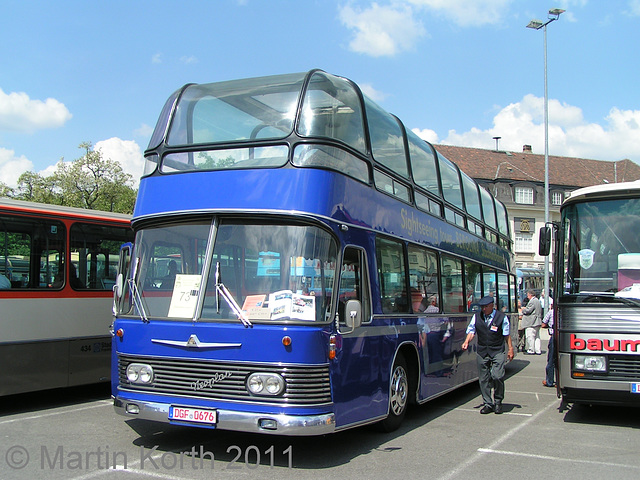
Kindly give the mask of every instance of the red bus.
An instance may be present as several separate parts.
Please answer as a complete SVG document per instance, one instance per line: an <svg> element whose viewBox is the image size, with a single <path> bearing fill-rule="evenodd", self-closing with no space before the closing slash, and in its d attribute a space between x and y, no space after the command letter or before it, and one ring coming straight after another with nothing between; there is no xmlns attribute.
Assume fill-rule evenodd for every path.
<svg viewBox="0 0 640 480"><path fill-rule="evenodd" d="M112 317L112 291L115 280L119 248L133 237L128 215L20 201L2 198L0 202L0 360L0 396L54 388L109 381L111 340L109 329Z"/></svg>

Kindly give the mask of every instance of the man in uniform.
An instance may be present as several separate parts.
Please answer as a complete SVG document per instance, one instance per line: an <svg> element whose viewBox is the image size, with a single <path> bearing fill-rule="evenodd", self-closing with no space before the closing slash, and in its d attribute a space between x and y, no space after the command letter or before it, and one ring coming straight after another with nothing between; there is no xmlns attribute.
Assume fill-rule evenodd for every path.
<svg viewBox="0 0 640 480"><path fill-rule="evenodd" d="M478 338L477 355L477 362L479 374L479 384L484 404L479 413L486 414L493 412L497 414L503 413L502 403L505 391L504 383L505 367L506 362L513 359L514 353L510 333L509 320L502 311L494 309L494 297L485 295L478 303L481 310L473 316L466 330L467 336L461 348L467 350L470 342L477 333ZM507 354L505 354L505 342L508 348ZM491 394L492 388L494 392L493 399Z"/></svg>

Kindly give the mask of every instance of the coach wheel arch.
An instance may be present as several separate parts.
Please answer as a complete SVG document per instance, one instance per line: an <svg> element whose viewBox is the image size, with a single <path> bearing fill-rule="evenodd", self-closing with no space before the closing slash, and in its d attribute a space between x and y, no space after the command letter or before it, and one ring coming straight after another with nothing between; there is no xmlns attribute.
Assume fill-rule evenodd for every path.
<svg viewBox="0 0 640 480"><path fill-rule="evenodd" d="M409 394L408 398L409 404L414 405L418 404L417 394L417 390L419 382L419 377L420 373L419 368L419 359L417 350L413 344L403 344L396 355L402 355L405 360L408 377Z"/></svg>
<svg viewBox="0 0 640 480"><path fill-rule="evenodd" d="M413 350L409 344L407 346L400 348L396 354L390 374L389 403L389 410L387 418L379 422L378 426L381 431L388 432L396 430L401 424L405 416L408 406L416 403L416 395L418 368L418 358L414 347Z"/></svg>

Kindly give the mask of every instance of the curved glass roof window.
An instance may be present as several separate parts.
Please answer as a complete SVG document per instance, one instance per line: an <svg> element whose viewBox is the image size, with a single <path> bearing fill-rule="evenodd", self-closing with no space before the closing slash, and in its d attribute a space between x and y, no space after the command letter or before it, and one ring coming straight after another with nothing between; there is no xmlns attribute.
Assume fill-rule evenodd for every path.
<svg viewBox="0 0 640 480"><path fill-rule="evenodd" d="M343 142L362 153L366 153L363 116L360 98L352 83L345 79L322 72L316 72L312 76L304 96L298 129L300 136L332 138Z"/></svg>
<svg viewBox="0 0 640 480"><path fill-rule="evenodd" d="M158 147L163 141L173 108L176 102L181 90L174 92L165 103L157 122L147 148L150 149Z"/></svg>
<svg viewBox="0 0 640 480"><path fill-rule="evenodd" d="M435 156L433 151L429 144L428 144L412 131L407 130L407 135L410 155L411 167L415 183L425 189L437 196L440 197Z"/></svg>
<svg viewBox="0 0 640 480"><path fill-rule="evenodd" d="M473 179L463 172L461 172L462 183L464 192L466 210L468 214L479 220L482 220L482 215L478 187L477 183Z"/></svg>
<svg viewBox="0 0 640 480"><path fill-rule="evenodd" d="M365 97L365 103L369 132L371 139L372 151L374 159L379 163L387 167L397 174L402 176L408 179L408 169L402 129L397 119L389 113L384 110L367 97Z"/></svg>
<svg viewBox="0 0 640 480"><path fill-rule="evenodd" d="M506 208L501 202L497 201L495 202L498 224L498 230L502 235L509 236L508 219Z"/></svg>
<svg viewBox="0 0 640 480"><path fill-rule="evenodd" d="M480 189L479 187L485 224L495 229L496 227L496 221L495 208L492 196L486 189L481 187Z"/></svg>
<svg viewBox="0 0 640 480"><path fill-rule="evenodd" d="M299 73L198 85L187 86L179 98L168 134L167 145L174 146L231 142L285 138L291 133L299 96L305 74Z"/></svg>
<svg viewBox="0 0 640 480"><path fill-rule="evenodd" d="M251 168L271 168L284 166L288 160L289 147L285 145L277 145L273 146L235 148L190 152L170 153L163 158L161 170L165 173L171 173L192 170L217 170Z"/></svg>
<svg viewBox="0 0 640 480"><path fill-rule="evenodd" d="M317 144L302 144L295 147L293 158L293 165L301 167L318 167L331 169L343 173L364 183L369 183L369 170L367 162L337 147Z"/></svg>
<svg viewBox="0 0 640 480"><path fill-rule="evenodd" d="M440 175L444 199L453 205L461 209L463 208L461 188L457 167L445 157L438 153L438 157L440 169Z"/></svg>

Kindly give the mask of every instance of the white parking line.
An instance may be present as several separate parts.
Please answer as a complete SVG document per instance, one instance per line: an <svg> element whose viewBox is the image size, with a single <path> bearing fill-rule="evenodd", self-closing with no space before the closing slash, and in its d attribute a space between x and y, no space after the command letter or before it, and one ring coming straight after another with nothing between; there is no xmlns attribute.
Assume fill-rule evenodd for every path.
<svg viewBox="0 0 640 480"><path fill-rule="evenodd" d="M530 417L534 414L528 413L524 413L508 412L504 412L503 415L521 416ZM457 411L463 411L467 412L478 413L478 409L460 408L456 408Z"/></svg>
<svg viewBox="0 0 640 480"><path fill-rule="evenodd" d="M159 451L153 455L145 456L144 459L140 458L132 462L125 461L125 464L109 465L105 469L89 472L85 474L73 477L68 477L67 480L88 480L105 474L114 472L132 474L165 480L185 480L185 477L181 477L161 472L158 467L158 463L162 464L162 457L167 454L180 455L182 453L187 452L189 447L185 445L182 449L172 450L167 452ZM144 467L143 463L148 463L150 466ZM182 466L178 464L180 471L182 471ZM185 457L190 459L193 457ZM177 467L175 465L170 468Z"/></svg>
<svg viewBox="0 0 640 480"><path fill-rule="evenodd" d="M506 394L515 393L524 394L528 394L540 396L552 396L557 397L557 394L555 389L549 388L549 391L541 392L527 391L507 390Z"/></svg>
<svg viewBox="0 0 640 480"><path fill-rule="evenodd" d="M489 446L489 450L493 450L500 445L505 442L514 435L534 421L540 416L546 413L551 408L556 406L558 402L554 402L550 403L541 410L536 413L501 436ZM448 480L460 477L462 473L483 457L485 453L478 450L464 462L461 465L440 477L440 480Z"/></svg>
<svg viewBox="0 0 640 480"><path fill-rule="evenodd" d="M524 457L544 460L561 461L573 463L590 464L602 466L606 466L627 468L636 470L640 470L640 467L636 465L631 465L608 462L597 461L565 458L542 455L508 451L503 451L491 449L480 448L477 452L485 453L505 455Z"/></svg>
<svg viewBox="0 0 640 480"><path fill-rule="evenodd" d="M23 422L29 420L39 419L52 416L61 415L69 413L73 413L81 411L86 410L108 406L112 406L113 402L110 400L102 400L97 404L93 404L88 406L52 412L36 415L25 417L20 417L7 420L0 421L0 425L8 424L16 422Z"/></svg>

